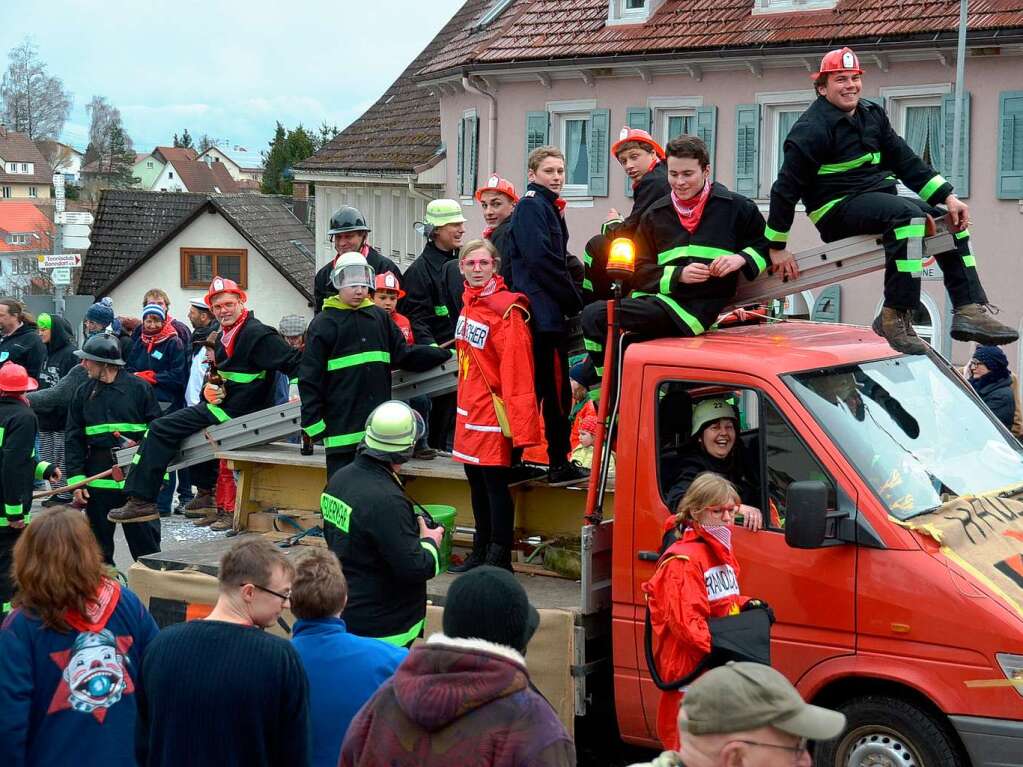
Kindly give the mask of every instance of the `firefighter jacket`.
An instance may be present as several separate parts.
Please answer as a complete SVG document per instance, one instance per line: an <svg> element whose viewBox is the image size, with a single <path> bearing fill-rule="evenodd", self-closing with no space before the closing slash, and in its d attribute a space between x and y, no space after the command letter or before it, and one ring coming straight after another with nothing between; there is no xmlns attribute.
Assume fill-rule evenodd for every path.
<svg viewBox="0 0 1023 767"><path fill-rule="evenodd" d="M576 316L583 307L581 292L570 272L567 249L569 234L567 224L558 207L558 195L542 185L531 182L512 214L509 236L505 238L502 273L508 282L510 289L524 293L528 298L535 330L541 332L562 332L566 330L565 318Z"/></svg>
<svg viewBox="0 0 1023 767"><path fill-rule="evenodd" d="M432 539L420 538L416 516L399 480L388 465L363 453L331 477L320 499L327 545L338 557L348 584L349 596L343 617L351 634L380 639L396 646L404 646L421 633L426 613L426 582L439 573L439 549Z"/></svg>
<svg viewBox="0 0 1023 767"><path fill-rule="evenodd" d="M659 160L633 187L633 207L629 216L622 220L614 220L606 222L602 227L602 234L611 239L621 237L632 238L643 214L654 203L670 194L671 189L667 177L667 167L665 162Z"/></svg>
<svg viewBox="0 0 1023 767"><path fill-rule="evenodd" d="M302 426L308 437L322 441L328 453L354 451L364 434L366 420L375 407L391 398L391 367L415 371L427 370L452 358L449 350L431 346L406 344L401 332L384 309L377 307L367 299L360 307L352 309L335 296L324 301L324 311L315 316L308 329L306 345L299 370L299 389L302 405Z"/></svg>
<svg viewBox="0 0 1023 767"><path fill-rule="evenodd" d="M767 266L768 244L764 236L764 220L755 203L717 183L713 184L697 229L691 235L681 224L669 195L655 202L642 217L635 236L636 266L632 296L653 296L669 314L684 334L700 335L713 325L721 311L734 297L738 282L738 270L720 278L711 276L706 282L690 284L682 282L683 268L694 263L708 264L719 256L736 254L742 256L746 262L740 271L749 280L755 279Z"/></svg>
<svg viewBox="0 0 1023 767"><path fill-rule="evenodd" d="M258 321L252 311L247 311L243 324L233 339L230 354L223 344L224 333L222 328L217 334L214 351L217 373L224 379L225 398L219 406L207 403L208 409L221 424L231 418L269 407L273 404L275 372L281 372L290 378L298 368L302 351L293 348L272 328Z"/></svg>
<svg viewBox="0 0 1023 767"><path fill-rule="evenodd" d="M10 334L0 337L0 365L9 361L23 366L31 378L38 379L45 363L46 357L46 348L38 332L38 327L33 323L25 322Z"/></svg>
<svg viewBox="0 0 1023 767"><path fill-rule="evenodd" d="M501 276L496 276L482 288L466 287L463 295L464 307L456 328L456 347L458 352L459 370L453 457L461 463L486 466L510 466L512 448L522 448L541 443L541 433L534 378L531 337L528 325L528 302L524 295L508 291ZM511 437L504 436L497 409L502 408Z"/></svg>
<svg viewBox="0 0 1023 767"><path fill-rule="evenodd" d="M4 507L0 519L0 528L6 528L13 522L28 521L34 479L50 479L56 466L37 459L35 448L37 429L36 416L25 400L15 397L0 397L0 492Z"/></svg>
<svg viewBox="0 0 1023 767"><path fill-rule="evenodd" d="M65 430L65 461L68 485L113 467L113 456L111 450L122 446L122 439L140 442L147 431L149 422L161 416L161 412L152 386L122 368L111 383L107 384L95 379L89 379L77 389L70 402ZM91 481L87 487L117 490L123 489L125 483L110 477Z"/></svg>
<svg viewBox="0 0 1023 767"><path fill-rule="evenodd" d="M444 344L453 338L455 316L451 312L449 293L444 274L445 265L453 259L457 260L457 252L440 250L430 239L421 253L407 269L402 285L407 294L398 302L398 311L407 316L412 324L415 336L421 344Z"/></svg>
<svg viewBox="0 0 1023 767"><path fill-rule="evenodd" d="M737 614L750 597L740 595L738 580L739 566L732 552L716 538L701 527L688 526L681 539L672 544L662 555L652 578L642 585L650 613L655 661L660 676L666 680L676 680L690 674L711 649L711 636L707 620ZM679 746L676 722L680 692L662 693L657 720L658 735L667 748L675 749Z"/></svg>
<svg viewBox="0 0 1023 767"><path fill-rule="evenodd" d="M317 271L314 280L314 313L318 313L322 310L323 302L328 296L337 295L337 290L331 281L331 273L338 257L336 256ZM373 269L375 274L389 272L393 274L401 281L402 274L398 266L390 259L384 256L372 247L366 247L364 254L368 264Z"/></svg>
<svg viewBox="0 0 1023 767"><path fill-rule="evenodd" d="M784 143L784 160L770 193L770 210L766 235L773 248L780 249L786 246L797 202L803 200L810 221L816 224L847 197L873 191L895 191L896 179L900 180L929 204L942 203L952 191L952 185L920 159L892 127L882 106L861 99L853 115L848 115L821 96L794 123Z"/></svg>

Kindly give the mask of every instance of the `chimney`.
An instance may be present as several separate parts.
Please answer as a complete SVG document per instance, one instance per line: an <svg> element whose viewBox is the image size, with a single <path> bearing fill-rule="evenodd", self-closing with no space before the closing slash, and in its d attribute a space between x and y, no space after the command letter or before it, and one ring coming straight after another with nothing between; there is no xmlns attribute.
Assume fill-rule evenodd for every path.
<svg viewBox="0 0 1023 767"><path fill-rule="evenodd" d="M6 138L7 134L7 132L5 124L1 121L0 122L0 138Z"/></svg>

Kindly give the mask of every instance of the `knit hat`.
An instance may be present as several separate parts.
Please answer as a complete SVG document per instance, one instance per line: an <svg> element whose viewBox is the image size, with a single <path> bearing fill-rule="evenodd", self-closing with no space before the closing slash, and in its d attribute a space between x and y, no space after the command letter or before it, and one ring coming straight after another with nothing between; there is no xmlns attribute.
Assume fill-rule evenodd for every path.
<svg viewBox="0 0 1023 767"><path fill-rule="evenodd" d="M290 314L282 317L279 323L278 329L281 335L287 337L295 337L303 335L306 331L307 327L307 323L305 318L299 315Z"/></svg>
<svg viewBox="0 0 1023 767"><path fill-rule="evenodd" d="M588 415L581 420L580 425L580 430L595 434L598 428L599 420L595 415Z"/></svg>
<svg viewBox="0 0 1023 767"><path fill-rule="evenodd" d="M114 320L114 314L112 301L109 297L105 297L100 301L94 304L86 311L86 319L106 327Z"/></svg>
<svg viewBox="0 0 1023 767"><path fill-rule="evenodd" d="M1008 370L1008 361L1002 349L996 346L979 346L974 351L973 358L984 365L992 372L996 373Z"/></svg>
<svg viewBox="0 0 1023 767"><path fill-rule="evenodd" d="M162 321L166 320L166 312L163 307L157 304L148 304L143 308L142 315L143 320L147 315L155 315Z"/></svg>
<svg viewBox="0 0 1023 767"><path fill-rule="evenodd" d="M443 613L443 632L450 638L479 639L510 647L523 654L539 623L539 613L530 603L523 587L510 572L501 568L486 566L480 566L457 578L448 590Z"/></svg>
<svg viewBox="0 0 1023 767"><path fill-rule="evenodd" d="M52 329L52 316L47 313L42 313L37 316L37 327L42 330L47 330Z"/></svg>

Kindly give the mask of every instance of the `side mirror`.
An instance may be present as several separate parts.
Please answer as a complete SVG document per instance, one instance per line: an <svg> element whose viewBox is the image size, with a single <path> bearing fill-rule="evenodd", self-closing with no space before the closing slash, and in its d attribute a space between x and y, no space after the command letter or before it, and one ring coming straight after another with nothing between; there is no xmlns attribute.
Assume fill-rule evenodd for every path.
<svg viewBox="0 0 1023 767"><path fill-rule="evenodd" d="M787 488L786 501L785 538L788 546L800 549L812 549L821 547L826 537L828 489L825 483L816 480L792 482Z"/></svg>

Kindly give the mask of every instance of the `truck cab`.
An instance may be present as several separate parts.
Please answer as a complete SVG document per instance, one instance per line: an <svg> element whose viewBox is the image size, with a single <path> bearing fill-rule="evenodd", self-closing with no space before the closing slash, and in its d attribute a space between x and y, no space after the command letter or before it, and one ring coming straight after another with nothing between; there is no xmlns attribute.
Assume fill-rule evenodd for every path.
<svg viewBox="0 0 1023 767"><path fill-rule="evenodd" d="M1023 448L991 414L964 380L937 356L900 356L866 327L789 322L728 328L698 338L657 340L627 345L622 362L611 580L614 687L619 728L625 741L654 746L658 692L643 659L645 603L641 585L654 574L668 510L665 500L684 450L695 449L691 435L692 404L706 396L730 396L741 414L738 445L745 476L757 490L766 528L756 534L737 526L733 539L740 567L740 591L771 603L777 618L772 634L772 664L788 677L807 700L844 711L850 724L838 739L815 748L815 764L833 767L852 765L977 766L1023 764L1023 563L1014 590L1000 588L913 523L955 499L999 493L1009 502L1023 490ZM1016 552L1023 552L1017 519Z"/></svg>

